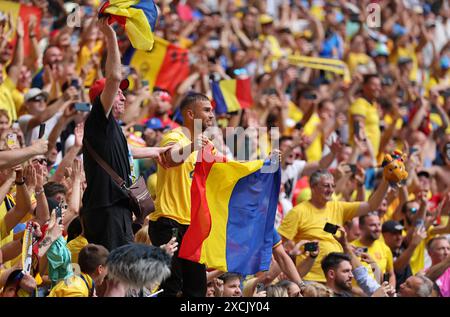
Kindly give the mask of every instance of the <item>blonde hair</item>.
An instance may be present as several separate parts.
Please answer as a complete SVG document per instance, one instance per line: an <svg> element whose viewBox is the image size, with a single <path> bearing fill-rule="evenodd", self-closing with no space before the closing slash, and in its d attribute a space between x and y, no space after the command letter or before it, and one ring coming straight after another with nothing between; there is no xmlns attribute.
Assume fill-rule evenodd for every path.
<svg viewBox="0 0 450 317"><path fill-rule="evenodd" d="M287 289L281 286L275 285L271 285L266 288L266 296L269 297L289 297Z"/></svg>
<svg viewBox="0 0 450 317"><path fill-rule="evenodd" d="M316 282L312 282L307 284L303 291L303 297L333 297L333 292L331 289L324 285Z"/></svg>
<svg viewBox="0 0 450 317"><path fill-rule="evenodd" d="M148 234L148 225L145 225L147 226L143 226L140 230L137 231L135 235L134 240L136 243L140 243L148 245L152 245L150 238Z"/></svg>

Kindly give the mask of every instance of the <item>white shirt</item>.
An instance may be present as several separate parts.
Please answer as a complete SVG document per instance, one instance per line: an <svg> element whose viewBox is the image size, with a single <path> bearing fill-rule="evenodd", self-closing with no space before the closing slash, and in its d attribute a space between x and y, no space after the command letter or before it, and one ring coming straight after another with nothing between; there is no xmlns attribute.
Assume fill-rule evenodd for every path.
<svg viewBox="0 0 450 317"><path fill-rule="evenodd" d="M286 198L290 201L292 201L294 190L298 179L301 175L303 171L307 161L299 160L295 160L292 164L288 165L285 169L282 169L281 176L281 183L284 187Z"/></svg>
<svg viewBox="0 0 450 317"><path fill-rule="evenodd" d="M39 125L30 130L28 129L28 125L29 121L33 118L33 115L27 114L19 117L18 119L19 125L23 133L25 138L25 142L27 146L31 145L31 141L38 139L39 135ZM46 124L45 129L44 137L48 138L52 130L59 120L63 113L59 112L45 122L44 123Z"/></svg>

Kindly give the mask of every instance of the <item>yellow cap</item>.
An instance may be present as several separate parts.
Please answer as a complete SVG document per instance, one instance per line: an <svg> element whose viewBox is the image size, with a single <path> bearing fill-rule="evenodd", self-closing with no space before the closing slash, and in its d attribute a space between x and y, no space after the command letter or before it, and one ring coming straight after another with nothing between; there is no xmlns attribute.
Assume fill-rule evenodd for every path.
<svg viewBox="0 0 450 317"><path fill-rule="evenodd" d="M259 18L260 25L261 24L268 24L273 22L273 18L270 16L266 14L261 14Z"/></svg>

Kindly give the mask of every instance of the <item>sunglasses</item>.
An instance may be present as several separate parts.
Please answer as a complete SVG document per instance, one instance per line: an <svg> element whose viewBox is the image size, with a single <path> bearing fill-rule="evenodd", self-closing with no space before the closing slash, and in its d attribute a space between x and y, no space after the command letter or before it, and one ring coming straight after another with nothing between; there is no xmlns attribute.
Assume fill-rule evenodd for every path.
<svg viewBox="0 0 450 317"><path fill-rule="evenodd" d="M36 96L36 97L29 99L29 101L34 102L43 101L44 99L44 97L42 96Z"/></svg>
<svg viewBox="0 0 450 317"><path fill-rule="evenodd" d="M44 162L46 166L48 163L47 159L43 158L40 159L34 159L33 158L32 163L38 163L42 165L44 165Z"/></svg>

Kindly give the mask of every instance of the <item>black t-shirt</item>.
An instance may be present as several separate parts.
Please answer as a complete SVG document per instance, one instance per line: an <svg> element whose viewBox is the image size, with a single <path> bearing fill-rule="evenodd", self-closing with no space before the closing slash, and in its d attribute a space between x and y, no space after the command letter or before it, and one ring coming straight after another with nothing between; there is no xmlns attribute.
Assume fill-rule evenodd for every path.
<svg viewBox="0 0 450 317"><path fill-rule="evenodd" d="M104 109L101 103L100 97L97 97L93 104L91 112L85 123L84 134L83 140L87 140L99 156L108 163L113 170L125 181L127 186L131 186L131 174L128 145L121 128L114 118L111 111L107 119L105 115ZM88 152L86 147L83 147L84 168L86 175L87 187L83 196L83 205L86 212L90 209L103 207L112 205L119 200L127 199L127 196L106 172L93 158Z"/></svg>

